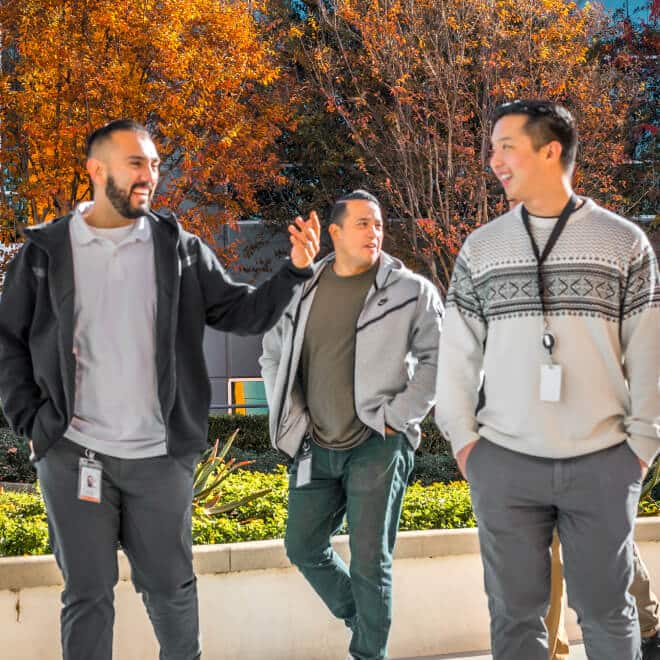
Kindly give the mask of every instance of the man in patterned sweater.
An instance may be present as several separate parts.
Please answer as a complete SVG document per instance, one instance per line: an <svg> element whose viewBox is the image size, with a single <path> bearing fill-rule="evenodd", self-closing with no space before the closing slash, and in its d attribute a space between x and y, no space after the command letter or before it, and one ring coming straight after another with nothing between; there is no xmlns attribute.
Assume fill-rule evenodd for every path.
<svg viewBox="0 0 660 660"><path fill-rule="evenodd" d="M547 660L547 633L544 623L550 592L550 547L555 526L562 544L569 602L579 615L589 660L639 660L640 634L634 599L628 592L632 576L633 527L642 478L660 448L660 394L658 388L660 356L660 292L657 260L645 234L632 223L573 193L571 179L577 146L577 130L568 110L546 101L516 102L497 107L493 120L491 167L510 197L523 203L473 233L466 241L457 260L447 299L447 308L439 355L436 420L451 442L459 466L470 482L474 509L477 516L491 620L493 660ZM485 404L477 410L479 387L484 389Z"/></svg>

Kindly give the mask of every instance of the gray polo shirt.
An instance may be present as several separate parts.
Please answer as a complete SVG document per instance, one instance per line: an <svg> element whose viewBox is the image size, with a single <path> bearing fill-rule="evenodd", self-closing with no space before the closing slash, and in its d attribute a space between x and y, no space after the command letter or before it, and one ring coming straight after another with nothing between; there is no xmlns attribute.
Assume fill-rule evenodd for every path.
<svg viewBox="0 0 660 660"><path fill-rule="evenodd" d="M158 399L155 354L156 288L154 253L150 223L146 217L136 220L132 225L113 229L97 229L85 223L84 216L94 202L79 205L69 226L73 257L75 289L74 326L74 352L76 360L76 384L74 416L64 437L82 446L114 457L135 459L166 455L166 432Z"/></svg>

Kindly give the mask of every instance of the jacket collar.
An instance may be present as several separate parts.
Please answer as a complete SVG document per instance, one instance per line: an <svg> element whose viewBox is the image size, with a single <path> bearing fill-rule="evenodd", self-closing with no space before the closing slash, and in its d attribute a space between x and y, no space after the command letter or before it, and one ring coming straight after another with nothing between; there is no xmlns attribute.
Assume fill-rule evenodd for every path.
<svg viewBox="0 0 660 660"><path fill-rule="evenodd" d="M52 221L33 226L24 227L22 232L25 237L43 249L51 256L61 254L70 253L70 230L69 225L75 213L70 213ZM180 227L174 215L167 211L152 211L146 216L150 222L151 228L157 231L162 227L167 227L170 231L174 230L178 235Z"/></svg>
<svg viewBox="0 0 660 660"><path fill-rule="evenodd" d="M381 250L379 267L376 274L375 285L376 289L381 289L399 279L406 269L405 265L398 259ZM314 287L325 267L331 264L335 261L335 253L332 252L312 266L314 273L313 277L305 283L303 290L305 293Z"/></svg>
<svg viewBox="0 0 660 660"><path fill-rule="evenodd" d="M50 274L54 291L59 304L69 297L73 298L74 285L73 262L70 232L70 224L74 214L70 214L46 223L24 228L23 233L26 238L49 254ZM169 272L176 256L176 245L180 227L174 215L168 212L150 212L147 216L150 223L157 256L167 254L167 264L156 261L157 270L165 270L158 275L164 275ZM169 277L164 277L162 281L167 288L167 294L171 295L175 286Z"/></svg>
<svg viewBox="0 0 660 660"><path fill-rule="evenodd" d="M43 249L50 255L56 254L62 250L70 249L70 245L69 224L73 214L71 213L51 221L34 226L24 227L22 232L25 237Z"/></svg>

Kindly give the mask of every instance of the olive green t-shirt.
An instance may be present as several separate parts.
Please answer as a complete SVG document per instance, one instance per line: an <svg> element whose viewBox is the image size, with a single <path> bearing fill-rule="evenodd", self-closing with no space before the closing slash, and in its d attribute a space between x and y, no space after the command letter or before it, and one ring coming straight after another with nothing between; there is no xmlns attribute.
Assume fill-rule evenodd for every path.
<svg viewBox="0 0 660 660"><path fill-rule="evenodd" d="M377 262L373 267L363 273L353 276L338 276L330 264L326 267L320 277L306 326L302 350L301 371L301 381L312 424L314 439L320 446L336 449L349 449L363 442L373 432L357 418L354 396L355 343L356 327L366 296L375 279L378 268Z"/></svg>

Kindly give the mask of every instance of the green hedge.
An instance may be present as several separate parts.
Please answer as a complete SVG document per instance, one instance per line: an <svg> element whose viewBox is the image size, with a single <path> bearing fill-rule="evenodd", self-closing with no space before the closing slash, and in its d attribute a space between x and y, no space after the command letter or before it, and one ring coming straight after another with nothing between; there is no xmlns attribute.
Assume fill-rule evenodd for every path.
<svg viewBox="0 0 660 660"><path fill-rule="evenodd" d="M476 521L471 504L469 485L464 481L446 483L435 483L428 486L424 486L418 482L413 483L408 489L405 496L400 525L400 530L456 529L476 526Z"/></svg>
<svg viewBox="0 0 660 660"><path fill-rule="evenodd" d="M433 454L424 452L418 450L415 455L415 460L413 472L410 479L410 483L418 481L424 485L428 485L439 482L450 482L464 480L458 469L456 462L451 454Z"/></svg>
<svg viewBox="0 0 660 660"><path fill-rule="evenodd" d="M449 455L433 454L418 451L415 456L415 463L410 482L419 481L424 485L438 482L448 482L462 479L453 457ZM255 461L244 469L251 471L273 473L280 467L286 465L286 461L282 454L269 448L266 452L247 451L239 448L232 448L229 453L229 457L241 461Z"/></svg>
<svg viewBox="0 0 660 660"><path fill-rule="evenodd" d="M226 439L236 428L240 428L240 432L235 444L236 447L246 451L261 452L271 449L268 426L268 415L221 415L211 414L209 418L209 429L208 438L211 445L217 438ZM444 454L449 453L448 444L433 422L430 416L422 424L423 441L422 446L423 453ZM8 429L9 426L0 409L0 429Z"/></svg>
<svg viewBox="0 0 660 660"><path fill-rule="evenodd" d="M240 508L228 515L209 518L197 509L193 517L193 539L195 544L222 543L283 538L287 514L287 477L285 469L280 467L274 475L240 470L228 478L224 491L226 500L234 500L262 488L271 488L269 494ZM475 527L475 521L471 508L468 485L464 482L437 484L426 488L417 483L410 487L404 500L401 528L405 530L442 528ZM42 554L50 552L44 506L39 494L0 492L0 556L32 554Z"/></svg>
<svg viewBox="0 0 660 660"><path fill-rule="evenodd" d="M286 464L286 457L272 448L269 439L267 415L211 415L209 419L209 430L208 439L210 445L218 438L222 441L228 438L238 427L239 433L229 454L229 458L255 461L247 468L252 471L273 472L280 466ZM431 419L427 418L422 425L423 441L416 455L416 464L412 480L419 480L426 484L438 481L450 481L459 477L447 443ZM12 433L9 429L0 427L0 481L34 483L37 474L29 461L29 453L26 442Z"/></svg>
<svg viewBox="0 0 660 660"><path fill-rule="evenodd" d="M223 516L209 518L196 508L193 517L193 539L195 544L208 544L283 538L287 514L287 476L284 467L279 467L275 473L270 474L240 470L228 478L224 490L224 498L229 501L237 499L263 488L271 488L270 493ZM476 523L471 506L469 487L465 481L424 485L418 482L411 484L404 499L400 530L448 529L474 527ZM39 493L0 492L0 556L50 553L46 520L43 503ZM639 510L639 515L660 515L660 508L656 501Z"/></svg>
<svg viewBox="0 0 660 660"><path fill-rule="evenodd" d="M216 438L226 438L237 428L241 429L234 446L243 450L257 452L263 452L271 449L268 427L268 417L264 415L211 415L209 419L209 443L214 442ZM420 449L422 453L437 454L450 454L449 445L429 415L422 424L422 443Z"/></svg>
<svg viewBox="0 0 660 660"><path fill-rule="evenodd" d="M214 442L216 438L225 439L238 427L239 433L228 457L238 460L251 460L255 462L246 469L262 472L274 472L278 466L286 465L286 457L272 448L269 438L267 416L263 415L243 416L222 415L209 417L209 442ZM447 482L462 478L458 472L448 444L429 416L422 424L422 442L416 454L415 465L411 481L419 480L425 485L437 482Z"/></svg>
<svg viewBox="0 0 660 660"><path fill-rule="evenodd" d="M5 556L36 555L51 553L48 537L48 530L45 511L42 499L38 493L0 492L0 557Z"/></svg>
<svg viewBox="0 0 660 660"><path fill-rule="evenodd" d="M33 483L36 479L36 472L29 460L29 450L27 442L23 439L17 436L9 428L0 428L0 482L22 482Z"/></svg>
<svg viewBox="0 0 660 660"><path fill-rule="evenodd" d="M254 452L262 452L271 449L268 427L268 415L210 415L209 420L209 426L208 439L211 444L217 439L223 440L227 438L239 427L240 431L233 446L242 450Z"/></svg>

